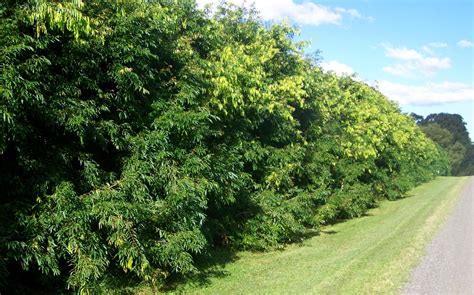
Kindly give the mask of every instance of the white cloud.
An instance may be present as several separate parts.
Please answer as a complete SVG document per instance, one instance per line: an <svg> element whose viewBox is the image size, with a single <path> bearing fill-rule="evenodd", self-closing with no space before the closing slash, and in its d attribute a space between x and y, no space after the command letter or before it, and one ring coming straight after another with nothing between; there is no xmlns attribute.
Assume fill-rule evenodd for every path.
<svg viewBox="0 0 474 295"><path fill-rule="evenodd" d="M385 49L385 55L399 62L389 66L383 67L382 71L395 75L405 77L415 77L421 74L425 76L432 76L438 71L451 68L451 59L446 57L442 58L424 55L413 49L409 49L405 47L399 48L395 48L388 44L381 44ZM429 45L425 45L423 49L432 55L432 51ZM439 48L444 46L444 43L431 43L436 45L431 47Z"/></svg>
<svg viewBox="0 0 474 295"><path fill-rule="evenodd" d="M432 42L422 46L422 50L428 54L431 55L436 55L434 49L445 48L449 47L448 46L448 44L443 42Z"/></svg>
<svg viewBox="0 0 474 295"><path fill-rule="evenodd" d="M422 58L422 55L415 50L404 48L406 47L400 48L393 48L388 45L385 45L385 55L392 58L396 59L405 60L414 60Z"/></svg>
<svg viewBox="0 0 474 295"><path fill-rule="evenodd" d="M430 57L426 57L418 61L420 62L422 71L427 71L425 72L431 73L438 70L448 69L451 68L451 62L450 58L444 58Z"/></svg>
<svg viewBox="0 0 474 295"><path fill-rule="evenodd" d="M407 104L418 105L429 105L465 101L474 101L474 89L472 85L456 82L429 83L417 86L394 83L389 81L384 80L378 82L377 85L380 91L390 99L398 102L403 105Z"/></svg>
<svg viewBox="0 0 474 295"><path fill-rule="evenodd" d="M334 72L337 76L351 75L355 72L353 69L347 65L339 62L335 60L333 60L326 63L321 63L321 67L324 71L329 72Z"/></svg>
<svg viewBox="0 0 474 295"><path fill-rule="evenodd" d="M459 40L461 41L457 42L457 45L462 48L470 48L474 47L474 43L470 41L466 40Z"/></svg>
<svg viewBox="0 0 474 295"><path fill-rule="evenodd" d="M444 48L448 47L448 44L443 42L432 42L426 45L433 48Z"/></svg>
<svg viewBox="0 0 474 295"><path fill-rule="evenodd" d="M375 20L375 18L371 16L365 16L361 14L358 10L354 9L349 9L338 7L334 10L337 12L344 14L346 14L353 18L358 19L366 20L370 22L374 22Z"/></svg>
<svg viewBox="0 0 474 295"><path fill-rule="evenodd" d="M362 16L356 9L336 8L334 9L330 7L314 3L310 1L305 1L301 3L296 3L292 0L255 1L255 2L243 0L230 0L228 1L240 6L243 5L248 7L254 4L255 8L260 12L261 17L265 20L273 20L280 21L286 19L288 19L302 25L311 25L332 24L339 25L345 16L349 16L358 19L364 19L372 22L375 18ZM211 4L216 5L221 1L217 0L197 0L198 5L202 7L206 4Z"/></svg>
<svg viewBox="0 0 474 295"><path fill-rule="evenodd" d="M360 18L362 17L360 13L355 9L347 9L339 7L335 9L335 11L343 13L346 13L355 18Z"/></svg>
<svg viewBox="0 0 474 295"><path fill-rule="evenodd" d="M434 50L429 46L428 45L424 45L423 47L422 45L422 50L426 53L430 55L434 55L436 54Z"/></svg>
<svg viewBox="0 0 474 295"><path fill-rule="evenodd" d="M416 66L415 68L412 64L406 63L408 64L396 64L392 66L387 66L382 68L383 71L390 74L398 76L412 78L410 77L415 77L414 71L415 72L416 70Z"/></svg>

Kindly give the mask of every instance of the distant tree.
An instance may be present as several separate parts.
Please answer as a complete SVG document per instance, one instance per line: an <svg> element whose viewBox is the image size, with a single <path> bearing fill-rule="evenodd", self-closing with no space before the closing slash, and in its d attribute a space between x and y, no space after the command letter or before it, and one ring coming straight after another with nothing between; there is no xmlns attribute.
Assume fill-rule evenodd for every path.
<svg viewBox="0 0 474 295"><path fill-rule="evenodd" d="M424 118L422 116L412 113L410 115L420 127L425 134L444 149L448 153L450 160L452 175L470 175L474 174L474 147L471 141L462 116L458 114L451 114L445 113L431 114Z"/></svg>
<svg viewBox="0 0 474 295"><path fill-rule="evenodd" d="M411 112L413 113L410 113L410 116L414 119L416 123L418 123L423 120L424 120L424 117L415 113Z"/></svg>
<svg viewBox="0 0 474 295"><path fill-rule="evenodd" d="M435 123L451 132L454 141L458 141L466 145L471 143L468 132L466 128L465 123L462 116L458 114L440 113L438 114L431 114L427 116L424 120L420 122L421 125L425 125L431 123Z"/></svg>
<svg viewBox="0 0 474 295"><path fill-rule="evenodd" d="M474 146L471 142L470 148L466 151L465 158L460 168L460 175L474 175Z"/></svg>
<svg viewBox="0 0 474 295"><path fill-rule="evenodd" d="M420 127L423 131L426 134L435 142L445 149L447 150L452 145L453 141L453 136L450 131L446 129L435 123L430 123L432 124L421 125Z"/></svg>

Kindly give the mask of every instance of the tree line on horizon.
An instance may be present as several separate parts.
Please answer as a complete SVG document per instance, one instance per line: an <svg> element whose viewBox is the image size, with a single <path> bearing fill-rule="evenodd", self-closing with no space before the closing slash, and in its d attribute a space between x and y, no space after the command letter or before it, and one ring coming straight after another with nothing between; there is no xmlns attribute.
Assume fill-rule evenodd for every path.
<svg viewBox="0 0 474 295"><path fill-rule="evenodd" d="M469 134L466 128L464 120L460 114L438 113L431 114L425 117L412 113L411 115L423 132L432 140L447 152L450 164L451 174L457 176L463 176L474 175L474 144L470 138Z"/></svg>
<svg viewBox="0 0 474 295"><path fill-rule="evenodd" d="M315 62L304 55L304 43L295 41L296 29L284 24L264 25L255 12L223 3L212 13L197 8L195 1L98 0L94 1L7 0L0 2L0 168L0 291L7 293L27 293L40 290L72 290L84 293L98 292L112 281L119 282L125 287L144 282L160 287L169 277L197 271L195 259L210 249L227 246L232 249L263 250L279 248L288 243L300 241L308 231L317 232L321 226L362 215L380 200L400 198L410 189L439 175L450 175L448 152L428 138L409 116L401 113L399 107L375 89L354 79L323 72Z"/></svg>

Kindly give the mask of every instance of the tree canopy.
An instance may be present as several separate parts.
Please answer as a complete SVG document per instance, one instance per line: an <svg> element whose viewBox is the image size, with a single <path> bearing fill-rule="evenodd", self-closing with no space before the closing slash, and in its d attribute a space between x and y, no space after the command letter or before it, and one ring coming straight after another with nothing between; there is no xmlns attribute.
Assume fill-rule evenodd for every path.
<svg viewBox="0 0 474 295"><path fill-rule="evenodd" d="M453 175L474 175L474 145L470 138L463 119L459 114L437 113L439 114L431 114L424 118L421 116L414 114L414 117L417 123L425 134L446 151L449 157L451 169Z"/></svg>

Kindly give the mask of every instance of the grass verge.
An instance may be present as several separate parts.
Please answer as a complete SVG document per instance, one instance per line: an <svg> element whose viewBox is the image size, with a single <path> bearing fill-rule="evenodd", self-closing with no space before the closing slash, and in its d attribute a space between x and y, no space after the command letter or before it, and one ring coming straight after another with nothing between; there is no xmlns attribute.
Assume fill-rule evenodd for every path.
<svg viewBox="0 0 474 295"><path fill-rule="evenodd" d="M177 284L169 293L215 294L279 294L284 293L305 294L309 293L328 294L360 294L397 293L399 289L408 278L411 268L419 261L427 244L454 208L460 192L468 181L469 177L440 177L410 191L407 198L395 201L382 201L377 208L369 211L366 216L323 228L322 233L299 244L290 245L283 250L263 253L253 253L247 252L229 253L223 250L215 253L206 262L201 273ZM138 294L148 294L152 292L144 288Z"/></svg>

